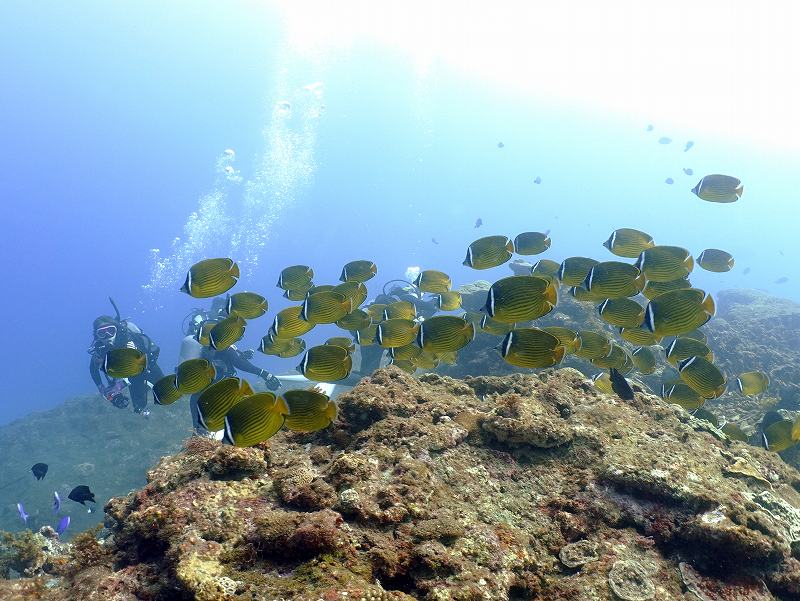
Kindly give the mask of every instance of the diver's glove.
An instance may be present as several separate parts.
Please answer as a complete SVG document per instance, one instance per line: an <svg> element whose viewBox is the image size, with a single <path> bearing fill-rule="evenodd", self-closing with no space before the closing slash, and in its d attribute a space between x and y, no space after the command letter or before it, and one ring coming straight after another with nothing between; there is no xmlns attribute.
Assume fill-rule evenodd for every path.
<svg viewBox="0 0 800 601"><path fill-rule="evenodd" d="M265 370L261 370L259 376L264 380L265 384L269 390L277 390L282 385L279 379Z"/></svg>
<svg viewBox="0 0 800 601"><path fill-rule="evenodd" d="M254 357L255 353L256 352L252 349L246 349L242 351L240 351L240 356L241 356L245 359L250 360Z"/></svg>
<svg viewBox="0 0 800 601"><path fill-rule="evenodd" d="M114 406L120 409L123 409L127 407L129 403L129 401L127 397L121 394L114 394L109 400Z"/></svg>

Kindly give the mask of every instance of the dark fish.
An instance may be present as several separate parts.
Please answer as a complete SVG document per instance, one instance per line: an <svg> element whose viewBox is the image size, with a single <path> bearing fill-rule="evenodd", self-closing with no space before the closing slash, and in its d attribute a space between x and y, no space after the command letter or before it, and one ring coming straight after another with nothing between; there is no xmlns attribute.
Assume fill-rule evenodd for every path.
<svg viewBox="0 0 800 601"><path fill-rule="evenodd" d="M272 392L264 392L249 396L243 399L229 410L224 419L224 431L223 442L238 447L249 447L266 441L282 428L289 410L283 398L277 398Z"/></svg>
<svg viewBox="0 0 800 601"><path fill-rule="evenodd" d="M674 179L671 177L667 177L665 180L665 184L671 185L674 184Z"/></svg>
<svg viewBox="0 0 800 601"><path fill-rule="evenodd" d="M693 169L689 168L683 168L683 172L687 175L693 175Z"/></svg>
<svg viewBox="0 0 800 601"><path fill-rule="evenodd" d="M658 143L663 145L670 144L672 141L672 139L668 137L661 137L658 139Z"/></svg>
<svg viewBox="0 0 800 601"><path fill-rule="evenodd" d="M29 516L25 511L23 506L21 503L17 503L17 507L18 511L20 517L27 526L27 520Z"/></svg>
<svg viewBox="0 0 800 601"><path fill-rule="evenodd" d="M504 143L501 141L497 143L497 147L501 149L505 147Z"/></svg>
<svg viewBox="0 0 800 601"><path fill-rule="evenodd" d="M718 174L712 174L703 177L691 191L700 198L708 202L725 203L729 203L737 201L742 196L743 188L741 181L737 178L730 176Z"/></svg>
<svg viewBox="0 0 800 601"><path fill-rule="evenodd" d="M476 228L476 229L482 226L483 223L481 218L478 218L475 223L474 228Z"/></svg>
<svg viewBox="0 0 800 601"><path fill-rule="evenodd" d="M47 473L48 469L48 465L44 463L37 463L32 466L31 470L37 481L43 479Z"/></svg>
<svg viewBox="0 0 800 601"><path fill-rule="evenodd" d="M91 492L89 487L85 485L79 485L72 489L68 496L69 499L84 505L86 501L89 501L95 503L94 493Z"/></svg>
<svg viewBox="0 0 800 601"><path fill-rule="evenodd" d="M634 400L634 392L625 378L616 368L610 368L609 372L610 376L612 390L623 400Z"/></svg>
<svg viewBox="0 0 800 601"><path fill-rule="evenodd" d="M180 290L196 298L208 298L222 294L234 286L240 277L239 266L230 258L205 259L193 265L189 270L184 283Z"/></svg>
<svg viewBox="0 0 800 601"><path fill-rule="evenodd" d="M431 242L434 244L438 245L439 243L435 238L431 238Z"/></svg>
<svg viewBox="0 0 800 601"><path fill-rule="evenodd" d="M775 280L774 284L781 284L785 283L789 281L789 278L786 276L782 276Z"/></svg>
<svg viewBox="0 0 800 601"><path fill-rule="evenodd" d="M66 531L70 524L71 519L70 516L64 516L60 521L56 529L57 534L60 536Z"/></svg>
<svg viewBox="0 0 800 601"><path fill-rule="evenodd" d="M53 496L53 503L52 507L53 513L57 513L60 511L61 507L61 501L60 496L57 491L54 491Z"/></svg>
<svg viewBox="0 0 800 601"><path fill-rule="evenodd" d="M540 184L542 180L541 181L541 177L537 176L534 179L534 183L536 184Z"/></svg>
<svg viewBox="0 0 800 601"><path fill-rule="evenodd" d="M109 350L105 355L102 366L104 372L109 376L113 378L129 378L140 374L146 369L147 361L146 355L138 349L125 347Z"/></svg>
<svg viewBox="0 0 800 601"><path fill-rule="evenodd" d="M690 140L691 141L687 141L684 148L684 152L686 152L693 147L694 143L694 142Z"/></svg>

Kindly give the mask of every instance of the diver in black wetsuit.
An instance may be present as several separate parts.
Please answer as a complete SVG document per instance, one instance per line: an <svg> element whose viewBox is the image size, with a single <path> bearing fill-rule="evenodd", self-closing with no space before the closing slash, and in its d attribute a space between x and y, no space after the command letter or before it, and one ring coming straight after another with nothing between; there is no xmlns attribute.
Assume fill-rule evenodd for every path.
<svg viewBox="0 0 800 601"><path fill-rule="evenodd" d="M148 383L152 385L164 376L157 362L160 348L130 320L122 320L114 302L110 299L116 311L116 317L103 315L93 321L93 341L88 350L91 357L89 365L90 375L99 392L117 408L126 408L129 402L126 396L121 393L127 380L134 413L148 415L147 406ZM142 374L122 380L118 380L101 373L100 369L106 353L110 350L125 347L140 349L147 356L147 366Z"/></svg>
<svg viewBox="0 0 800 601"><path fill-rule="evenodd" d="M418 318L427 319L434 315L437 311L435 301L431 300L426 301L422 298L422 294L415 285L404 280L390 280L384 284L382 294L377 295L375 299L367 304L388 304L399 301L407 301L414 304ZM367 376L380 367L381 362L385 349L376 344L372 345L359 347L361 355L361 361L358 372L360 377ZM394 283L400 283L387 291L387 286Z"/></svg>
<svg viewBox="0 0 800 601"><path fill-rule="evenodd" d="M233 345L221 351L216 351L210 347L201 345L197 340L197 335L206 321L223 317L225 299L215 299L209 312L198 308L186 318L190 319L184 330L185 336L182 342L178 364L189 359L204 358L211 362L215 369L215 381L228 377L236 376L238 371L252 374L262 379L269 390L277 390L281 385L280 380L270 373L254 365L250 360L254 355L254 351L249 349L242 351L238 349ZM190 396L190 407L194 429L199 434L203 435L207 434L199 419L199 413L197 403L200 393Z"/></svg>

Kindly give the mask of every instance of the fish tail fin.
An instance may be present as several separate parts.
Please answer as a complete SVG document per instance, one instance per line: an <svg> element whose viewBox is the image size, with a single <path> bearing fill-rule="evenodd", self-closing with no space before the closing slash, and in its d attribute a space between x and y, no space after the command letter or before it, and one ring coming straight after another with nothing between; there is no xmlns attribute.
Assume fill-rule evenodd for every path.
<svg viewBox="0 0 800 601"><path fill-rule="evenodd" d="M710 316L714 316L716 312L715 302L712 296L709 293L703 301L702 305L705 310Z"/></svg>
<svg viewBox="0 0 800 601"><path fill-rule="evenodd" d="M737 197L741 197L743 193L743 186L741 183L734 191Z"/></svg>

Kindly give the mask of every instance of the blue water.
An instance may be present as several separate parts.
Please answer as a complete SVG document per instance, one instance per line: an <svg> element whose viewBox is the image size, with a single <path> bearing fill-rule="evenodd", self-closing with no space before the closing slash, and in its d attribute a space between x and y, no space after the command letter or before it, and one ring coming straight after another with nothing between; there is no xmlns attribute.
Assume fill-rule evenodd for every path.
<svg viewBox="0 0 800 601"><path fill-rule="evenodd" d="M795 266L800 249L792 207L797 157L655 122L651 133L641 118L509 92L439 63L423 79L401 53L366 42L319 64L292 53L285 40L277 12L249 3L38 4L14 1L0 4L0 162L0 197L3 211L1 312L4 322L0 359L6 370L0 394L0 423L58 404L71 395L94 392L87 368L92 319L111 310L108 295L162 347L161 367L171 371L177 358L181 319L194 307L207 304L177 292L189 264L210 256L233 256L244 270L238 290L255 290L269 297L269 315L251 323L242 347L256 347L275 311L289 305L274 285L281 268L298 262L314 266L316 283L335 282L345 261L363 258L376 261L380 275L368 285L374 295L386 279L401 277L410 265L450 272L455 284L508 275L506 266L478 273L461 266L467 245L478 236L550 229L553 245L543 257L559 260L572 255L614 258L600 245L617 226L649 231L659 243L682 245L697 254L707 247L725 248L736 257L737 267L729 274L693 273L694 284L713 292L726 288L754 287L800 301L800 285ZM689 192L703 174L719 172L741 177L746 191L741 201L730 206L705 203ZM298 360L256 356L257 364L278 374L292 372ZM340 333L331 326L313 334L308 342ZM657 144L660 136L673 138L672 145ZM785 285L773 284L781 275L791 278ZM696 145L684 154L687 139Z"/></svg>

